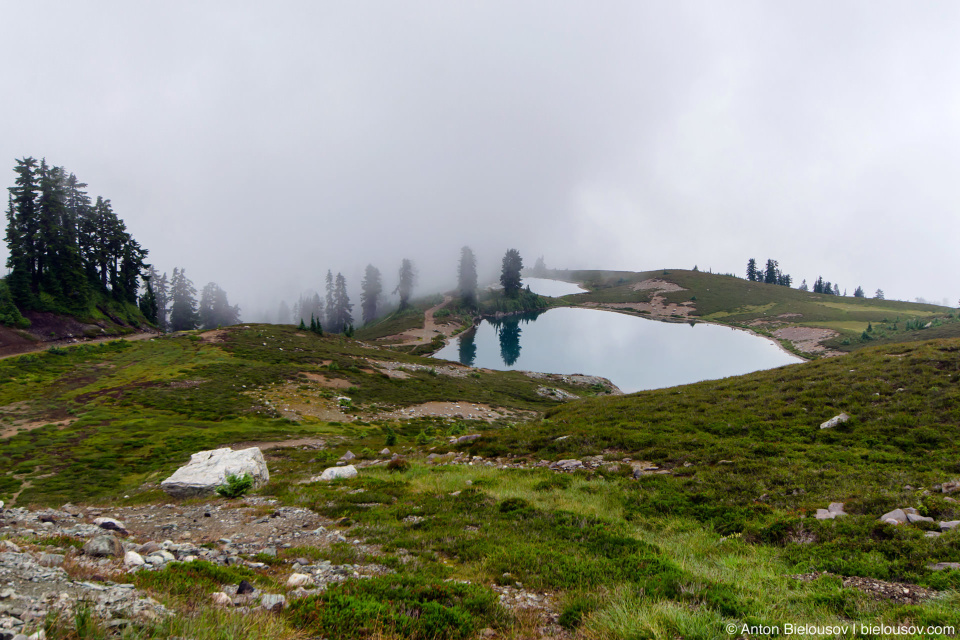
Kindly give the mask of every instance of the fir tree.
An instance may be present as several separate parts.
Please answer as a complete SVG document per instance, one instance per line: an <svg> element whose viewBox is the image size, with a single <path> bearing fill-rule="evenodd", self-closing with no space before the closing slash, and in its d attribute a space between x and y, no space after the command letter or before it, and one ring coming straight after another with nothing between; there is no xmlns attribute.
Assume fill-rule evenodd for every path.
<svg viewBox="0 0 960 640"><path fill-rule="evenodd" d="M145 318L154 325L158 325L158 308L156 296L152 286L150 276L144 277L146 290L145 294L140 297L139 303L139 307Z"/></svg>
<svg viewBox="0 0 960 640"><path fill-rule="evenodd" d="M756 261L753 257L748 260L746 275L748 281L758 281L758 274Z"/></svg>
<svg viewBox="0 0 960 640"><path fill-rule="evenodd" d="M476 260L474 254L469 246L464 246L461 250L461 254L458 269L458 289L461 297L466 305L470 307L475 307L477 303L477 281ZM544 269L542 256L537 264Z"/></svg>
<svg viewBox="0 0 960 640"><path fill-rule="evenodd" d="M333 297L334 313L333 322L330 329L337 332L344 332L353 324L352 310L353 306L350 302L347 292L345 278L340 272L336 277Z"/></svg>
<svg viewBox="0 0 960 640"><path fill-rule="evenodd" d="M367 265L364 278L361 284L361 299L362 321L366 324L376 319L379 305L379 301L382 291L381 275L379 270L372 265Z"/></svg>
<svg viewBox="0 0 960 640"><path fill-rule="evenodd" d="M516 297L521 287L521 272L523 267L522 260L518 250L514 249L510 249L505 253L502 263L502 269L500 279L505 295L512 297Z"/></svg>
<svg viewBox="0 0 960 640"><path fill-rule="evenodd" d="M400 310L406 309L409 305L409 301L412 294L416 278L416 273L412 261L408 259L403 259L399 271L399 279L397 287L393 292L400 295Z"/></svg>
<svg viewBox="0 0 960 640"><path fill-rule="evenodd" d="M199 316L197 309L196 290L192 282L185 276L185 270L174 268L171 280L171 293L172 303L170 317L170 330L175 331L183 331L198 328Z"/></svg>
<svg viewBox="0 0 960 640"><path fill-rule="evenodd" d="M331 270L328 269L325 280L326 295L325 299L326 303L325 307L326 311L326 323L328 327L335 327L334 318L335 314L334 303L334 279Z"/></svg>

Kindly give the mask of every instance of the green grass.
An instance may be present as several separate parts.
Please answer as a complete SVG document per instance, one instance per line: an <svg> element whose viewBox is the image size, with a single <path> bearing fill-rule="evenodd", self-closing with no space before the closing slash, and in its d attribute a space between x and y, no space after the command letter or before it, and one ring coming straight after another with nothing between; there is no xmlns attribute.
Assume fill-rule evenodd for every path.
<svg viewBox="0 0 960 640"><path fill-rule="evenodd" d="M435 366L439 362L393 351L375 350L340 336L318 336L285 326L256 325L229 329L225 342L207 343L192 335L133 342L122 340L0 360L0 407L25 402L21 417L42 424L72 418L71 424L43 426L0 441L0 455L22 479L0 474L0 499L8 499L26 480L33 484L20 497L21 503L60 504L68 500L88 501L151 490L194 452L244 442L314 436L357 437L356 427L313 420L292 421L281 417L275 406L266 404L258 394L292 380L304 389L304 397L323 398L333 394L300 374L317 373L349 381L351 402L357 407L406 406L429 401L469 401L522 410L546 410L558 403L537 395L538 382L515 372L484 372L477 377L458 378L412 369L407 379L396 379L370 370L372 359ZM423 428L434 429L437 421L423 420L395 427L409 443ZM383 448L387 434L379 429L359 440L374 451Z"/></svg>

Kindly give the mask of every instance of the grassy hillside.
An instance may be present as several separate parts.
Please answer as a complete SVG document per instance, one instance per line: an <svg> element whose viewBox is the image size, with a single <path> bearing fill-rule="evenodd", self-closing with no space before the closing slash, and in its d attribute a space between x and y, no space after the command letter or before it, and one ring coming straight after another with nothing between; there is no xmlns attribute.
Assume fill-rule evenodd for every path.
<svg viewBox="0 0 960 640"><path fill-rule="evenodd" d="M476 372L471 375L449 375L437 361L374 348L336 336L318 336L286 326L256 325L203 334L161 338L137 343L122 341L54 350L0 361L0 424L7 438L0 440L0 455L9 465L9 471L0 477L0 499L8 499L23 487L20 503L60 504L65 501L111 498L163 479L195 451L245 441L311 436L350 440L356 446L383 441L387 426L400 433L402 443L411 444L422 429L466 429L478 422L462 421L454 427L448 421L423 419L403 422L377 415L426 402L461 401L487 404L509 412L544 410L558 403L536 394L542 383L517 372ZM383 362L410 368L395 372L380 368ZM581 395L583 390L563 383L550 384ZM349 397L349 407L339 407L341 396Z"/></svg>
<svg viewBox="0 0 960 640"><path fill-rule="evenodd" d="M938 487L960 475L960 339L865 347L853 354L732 378L618 397L598 397L561 404L536 393L543 383L583 395L585 388L525 377L522 373L472 370L334 336L320 337L288 327L254 325L194 335L76 347L0 361L0 457L9 464L0 478L0 498L39 506L75 502L119 505L178 502L157 491L156 484L197 450L237 443L310 438L318 447L287 446L266 451L272 479L259 495L317 511L348 539L374 545L362 553L346 542L324 550L290 549L252 573L255 580L282 580L296 556L335 555L340 562L386 567L384 578L356 580L304 599L271 620L271 637L479 638L484 627L501 638L566 637L581 639L783 637L786 633L741 632L742 625L812 624L953 625L960 630L960 571L930 571L931 562L960 562L960 531L925 537L937 524L888 525L876 518L894 507L914 507L938 521L960 519L960 505ZM342 482L301 484L350 449L364 459L385 446L404 454L403 463L362 468L359 477ZM167 568L170 580L145 580L154 596L180 612L185 591L205 598L220 582L189 583L189 576ZM427 402L483 403L499 413L491 420L397 415ZM533 593L561 627L550 626L528 610L499 607L498 594ZM191 638L264 637L253 625L236 632L211 617ZM570 474L549 470L539 462L574 458L596 462ZM824 522L812 518L814 510L842 501L849 516ZM834 429L820 430L820 423L844 410L852 419ZM451 446L448 437L470 432L483 434L477 441ZM146 626L137 637L164 637L165 627ZM194 603L181 610L185 618L202 614ZM458 451L430 465L425 455Z"/></svg>
<svg viewBox="0 0 960 640"><path fill-rule="evenodd" d="M647 303L656 295L666 303L689 304L692 308L691 316L712 322L744 327L765 334L787 327L815 327L835 331L837 335L823 343L833 351L851 351L876 343L888 343L952 337L960 337L960 324L955 310L937 305L815 294L791 288L749 281L735 277L694 271L669 269L645 272L569 271L555 272L555 277L581 284L591 290L587 293L566 296L557 304L580 305L587 303ZM660 292L654 289L636 289L635 284L652 279L675 284L683 290Z"/></svg>

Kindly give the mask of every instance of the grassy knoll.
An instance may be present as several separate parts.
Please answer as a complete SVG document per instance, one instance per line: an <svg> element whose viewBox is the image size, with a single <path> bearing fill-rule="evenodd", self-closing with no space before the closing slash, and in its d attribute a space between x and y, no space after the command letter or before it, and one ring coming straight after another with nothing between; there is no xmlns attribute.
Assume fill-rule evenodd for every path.
<svg viewBox="0 0 960 640"><path fill-rule="evenodd" d="M565 296L557 304L576 305L587 303L648 303L654 295L662 297L663 303L691 303L695 310L691 315L707 321L750 328L761 333L769 333L783 327L816 327L834 330L839 334L824 344L832 350L851 351L873 344L914 341L937 338L960 337L960 323L954 310L937 305L815 294L787 287L747 281L737 277L684 270L666 269L646 272L566 271L556 273L557 278L577 282L590 289L588 293ZM659 292L651 289L634 290L634 285L650 278L678 285L684 290ZM876 328L878 332L864 335L868 328Z"/></svg>

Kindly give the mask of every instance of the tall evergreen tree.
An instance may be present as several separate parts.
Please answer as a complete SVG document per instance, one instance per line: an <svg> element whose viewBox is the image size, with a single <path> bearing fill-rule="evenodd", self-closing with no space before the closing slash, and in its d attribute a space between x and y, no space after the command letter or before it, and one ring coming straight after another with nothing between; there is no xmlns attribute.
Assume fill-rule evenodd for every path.
<svg viewBox="0 0 960 640"><path fill-rule="evenodd" d="M17 175L15 186L9 188L10 197L7 218L6 240L9 252L7 266L11 271L7 279L11 295L18 306L31 306L39 287L39 274L37 270L37 258L39 229L37 211L37 196L39 189L37 178L37 161L31 157L16 160L14 171Z"/></svg>
<svg viewBox="0 0 960 640"><path fill-rule="evenodd" d="M758 276L756 260L754 258L750 258L748 261L746 276L748 281L758 281Z"/></svg>
<svg viewBox="0 0 960 640"><path fill-rule="evenodd" d="M878 288L875 293L874 298L875 299L883 300L885 297L883 290Z"/></svg>
<svg viewBox="0 0 960 640"><path fill-rule="evenodd" d="M471 307L475 307L477 302L477 281L476 260L473 252L469 246L464 246L461 250L461 254L458 269L458 289L461 297L466 305ZM539 259L542 267L542 258Z"/></svg>
<svg viewBox="0 0 960 640"><path fill-rule="evenodd" d="M400 309L402 310L408 307L410 298L414 288L416 277L414 266L412 261L408 259L403 259L399 271L399 279L397 287L393 292L399 294L400 298Z"/></svg>
<svg viewBox="0 0 960 640"><path fill-rule="evenodd" d="M329 328L331 331L340 332L348 332L353 323L352 310L353 306L350 302L348 297L345 278L341 273L338 273L335 280L334 297L333 305L335 309L333 323Z"/></svg>
<svg viewBox="0 0 960 640"><path fill-rule="evenodd" d="M763 277L763 282L770 284L777 284L778 266L778 262L772 259L768 259Z"/></svg>
<svg viewBox="0 0 960 640"><path fill-rule="evenodd" d="M167 331L169 327L168 317L170 301L168 277L165 271L159 278L152 278L155 283L154 290L157 301L158 311L157 315L158 319L158 324L163 331ZM153 274L157 273L153 270Z"/></svg>
<svg viewBox="0 0 960 640"><path fill-rule="evenodd" d="M334 291L334 279L331 270L328 269L325 279L325 292L326 326L332 330L335 325Z"/></svg>
<svg viewBox="0 0 960 640"><path fill-rule="evenodd" d="M158 325L158 306L156 296L152 286L150 276L144 276L146 292L140 298L139 303L139 307L145 318L153 324Z"/></svg>
<svg viewBox="0 0 960 640"><path fill-rule="evenodd" d="M854 293L854 297L859 298L865 298L865 294L864 291L861 286L858 285L855 290Z"/></svg>
<svg viewBox="0 0 960 640"><path fill-rule="evenodd" d="M510 249L505 253L502 263L502 268L500 281L506 295L510 297L516 297L521 287L522 278L521 273L523 267L522 260L518 250L514 249Z"/></svg>
<svg viewBox="0 0 960 640"><path fill-rule="evenodd" d="M361 285L362 290L361 295L361 299L362 321L366 324L376 319L377 315L380 297L382 293L382 284L380 271L376 267L368 264L365 271L365 275Z"/></svg>
<svg viewBox="0 0 960 640"><path fill-rule="evenodd" d="M798 290L803 291L809 291L809 288L807 284L805 279L804 278L798 288Z"/></svg>
<svg viewBox="0 0 960 640"><path fill-rule="evenodd" d="M174 268L171 280L171 293L172 303L170 315L170 330L175 331L191 330L197 328L199 317L197 309L196 290L191 280L186 277L185 270Z"/></svg>

